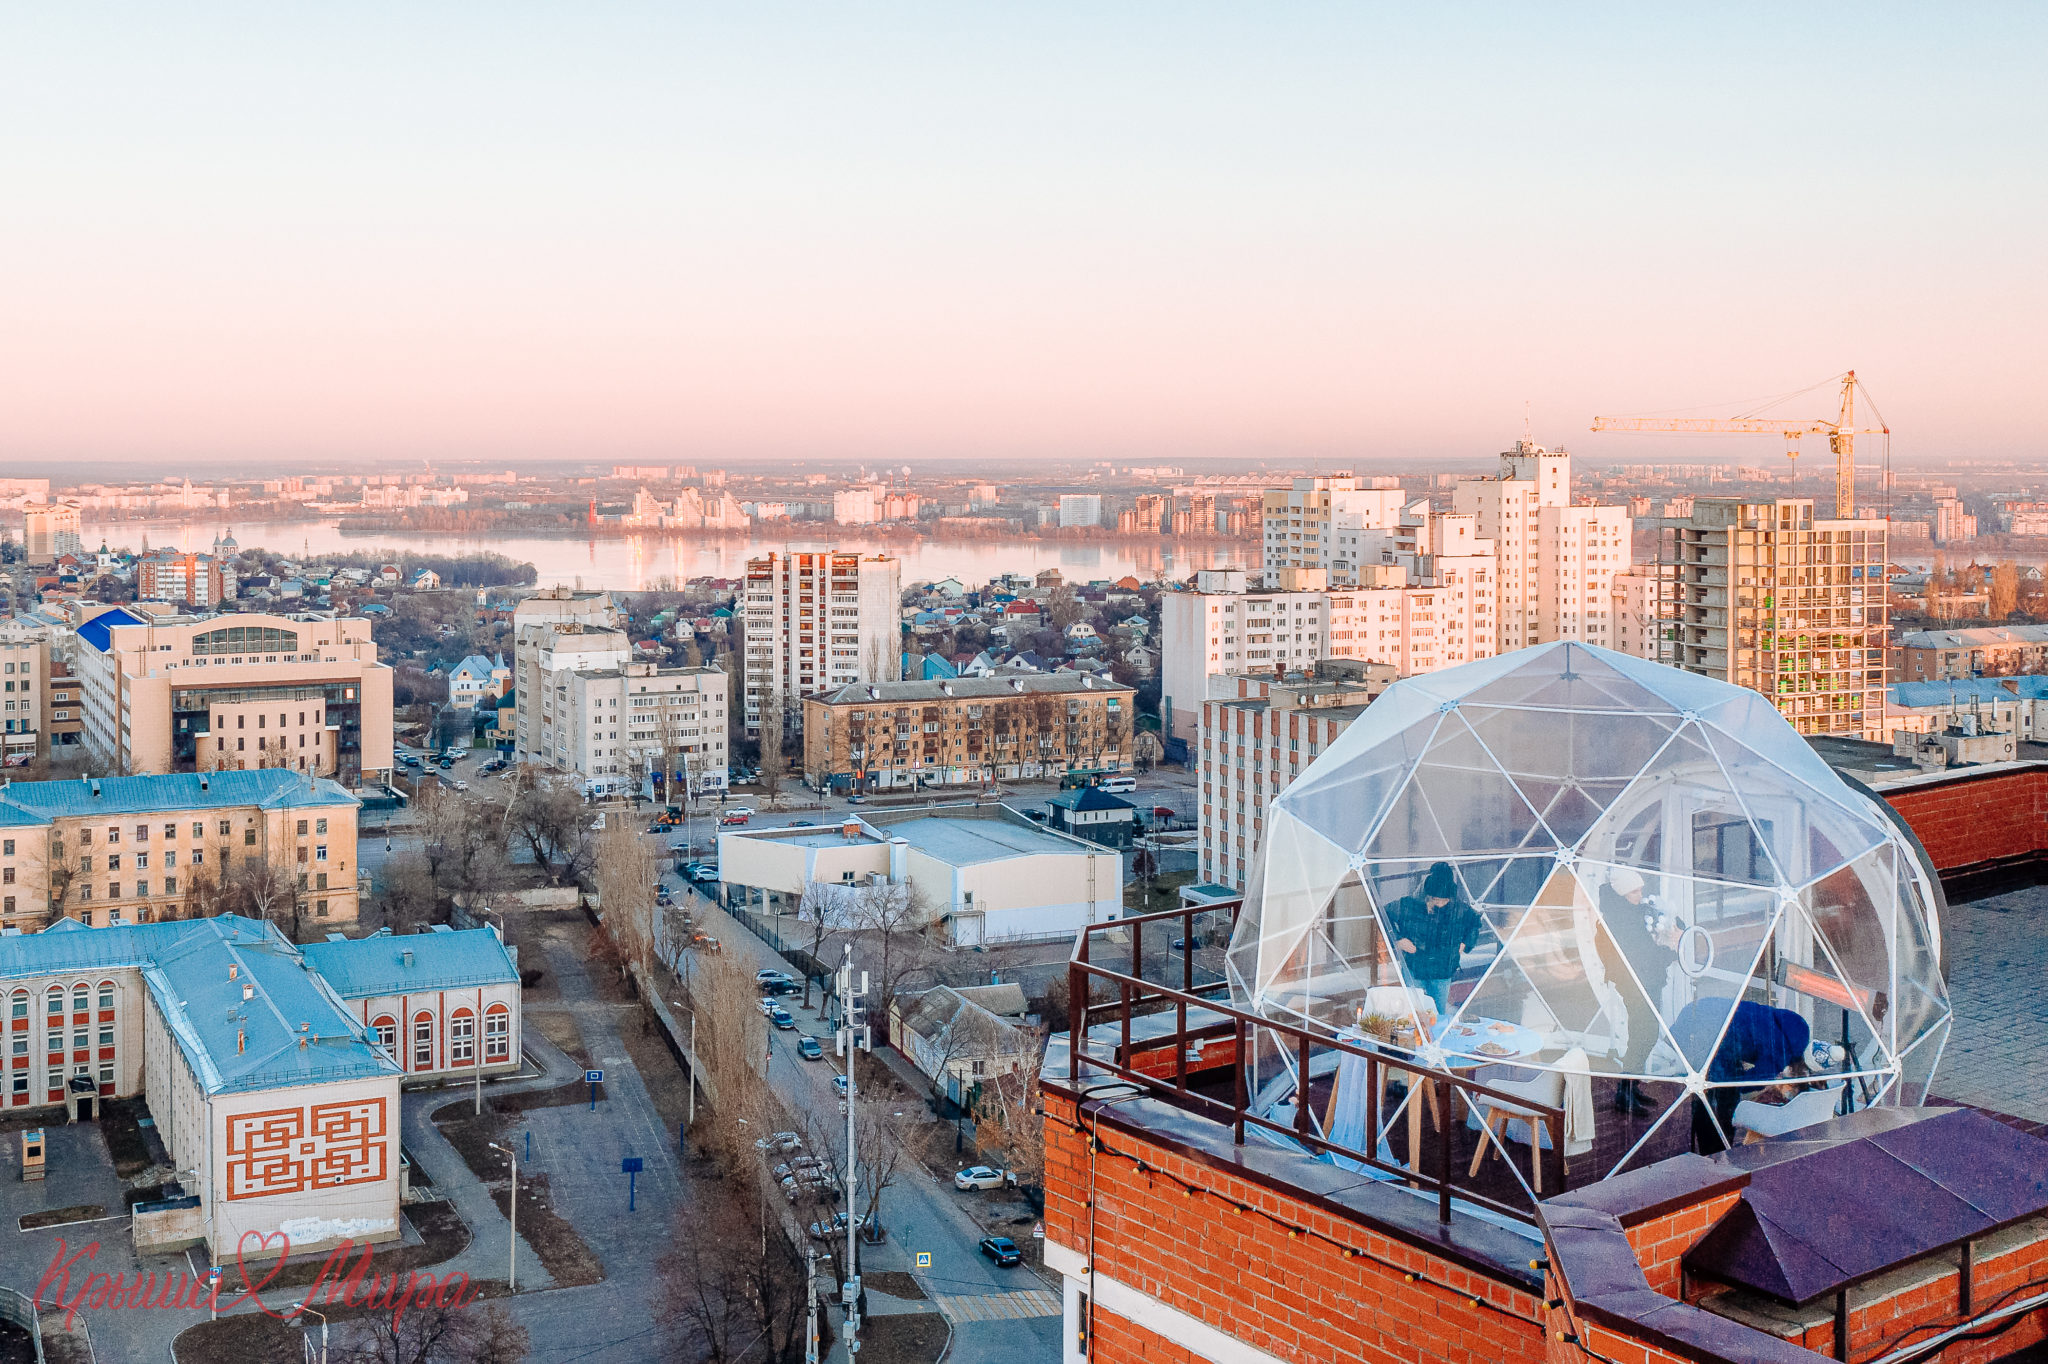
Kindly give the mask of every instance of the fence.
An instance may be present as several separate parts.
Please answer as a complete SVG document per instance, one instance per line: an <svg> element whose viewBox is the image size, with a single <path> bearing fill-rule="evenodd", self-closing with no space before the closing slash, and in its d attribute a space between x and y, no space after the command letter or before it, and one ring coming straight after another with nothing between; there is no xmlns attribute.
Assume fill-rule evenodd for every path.
<svg viewBox="0 0 2048 1364"><path fill-rule="evenodd" d="M1237 1009L1226 1000L1227 980L1197 986L1194 959L1202 929L1225 913L1233 926L1241 899L1159 912L1083 929L1069 963L1069 1080L1078 1087L1084 1070L1107 1073L1169 1103L1229 1125L1236 1145L1244 1145L1247 1128L1273 1133L1316 1153L1326 1153L1435 1191L1440 1222L1450 1222L1457 1162L1452 1159L1454 1098L1487 1097L1546 1122L1560 1137L1543 1158L1555 1163L1554 1187L1563 1189L1563 1111L1381 1049ZM1314 1127L1307 1088L1314 1058L1334 1054L1364 1062L1368 1153L1331 1141ZM1413 1105L1429 1087L1438 1115L1438 1174L1427 1173L1419 1147L1410 1149L1407 1167L1380 1157L1381 1090L1390 1071L1405 1079ZM1270 1047L1297 1078L1291 1121L1280 1122L1255 1112L1248 1082L1251 1063L1261 1047ZM1181 983L1177 988L1145 978L1143 952L1147 927L1180 932ZM1206 1092L1190 1079L1190 1053L1205 1072L1222 1066L1202 1053L1227 1038L1230 1049L1210 1052L1227 1058L1233 1080L1226 1098ZM1536 1209L1500 1202L1467 1185L1455 1188L1456 1197L1523 1222L1539 1221ZM1096 961L1092 943L1116 933L1129 934L1129 970L1112 969ZM1171 1009L1173 1028L1134 1036L1133 1020L1162 1016ZM1091 1042L1090 1027L1113 1022L1115 1045L1107 1056ZM1114 1000L1099 1004L1092 998L1097 981L1113 989ZM1190 1009L1219 1020L1190 1025Z"/></svg>
<svg viewBox="0 0 2048 1364"><path fill-rule="evenodd" d="M12 1288L0 1287L0 1318L17 1325L29 1335L34 1349L34 1358L41 1364L45 1358L39 1314L34 1303L24 1294Z"/></svg>

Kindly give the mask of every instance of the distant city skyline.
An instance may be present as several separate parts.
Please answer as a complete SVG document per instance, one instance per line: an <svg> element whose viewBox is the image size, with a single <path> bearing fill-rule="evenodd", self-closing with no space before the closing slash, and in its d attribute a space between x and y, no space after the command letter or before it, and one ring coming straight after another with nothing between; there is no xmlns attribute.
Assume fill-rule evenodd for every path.
<svg viewBox="0 0 2048 1364"><path fill-rule="evenodd" d="M2031 411L2048 280L2034 263L2048 157L2032 65L2048 24L2037 7L1739 6L1688 13L1621 6L1259 9L1206 5L997 9L618 6L558 11L452 4L435 9L19 11L0 24L0 168L11 202L0 233L0 467L60 475L80 461L281 470L337 460L1080 460L1351 465L1485 461L1524 430L1589 460L1781 461L1779 447L1588 433L1592 414L1678 409L1714 415L1857 368L1894 429L1897 462L2041 455Z"/></svg>

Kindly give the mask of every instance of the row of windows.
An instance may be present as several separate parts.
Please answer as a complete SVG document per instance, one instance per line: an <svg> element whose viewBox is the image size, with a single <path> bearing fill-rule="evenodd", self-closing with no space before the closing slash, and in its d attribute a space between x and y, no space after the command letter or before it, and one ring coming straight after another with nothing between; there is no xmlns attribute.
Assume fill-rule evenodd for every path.
<svg viewBox="0 0 2048 1364"><path fill-rule="evenodd" d="M71 987L72 1009L77 1012L85 1012L89 1007L92 991L88 983L78 983ZM60 985L52 985L46 993L46 1012L51 1015L62 1015L66 989ZM30 994L25 988L13 991L11 1017L17 1020L29 1017ZM98 986L98 1007L102 1010L114 1009L115 985L110 981L101 981Z"/></svg>
<svg viewBox="0 0 2048 1364"><path fill-rule="evenodd" d="M475 1014L469 1009L458 1009L451 1018L448 1030L448 1063L452 1065L472 1064L476 1057ZM486 1010L484 1044L486 1065L509 1060L510 1015L507 1006L495 1003ZM435 1069L435 1022L432 1013L422 1012L415 1015L413 1023L413 1070ZM374 1020L372 1030L378 1046L394 1059L398 1059L398 1032L396 1020L387 1015Z"/></svg>

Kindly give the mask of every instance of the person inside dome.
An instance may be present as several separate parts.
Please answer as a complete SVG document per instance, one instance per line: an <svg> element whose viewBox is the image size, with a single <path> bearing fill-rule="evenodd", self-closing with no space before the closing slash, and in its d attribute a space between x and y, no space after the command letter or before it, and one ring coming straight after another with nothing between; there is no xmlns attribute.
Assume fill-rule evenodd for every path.
<svg viewBox="0 0 2048 1364"><path fill-rule="evenodd" d="M1396 948L1402 955L1402 971L1410 983L1426 991L1435 1003L1439 1017L1446 1018L1451 1014L1449 987L1464 952L1471 950L1480 942L1485 927L1477 911L1461 896L1452 866L1439 860L1430 867L1420 893L1401 897L1388 908Z"/></svg>
<svg viewBox="0 0 2048 1364"><path fill-rule="evenodd" d="M1654 902L1646 902L1644 877L1632 868L1616 868L1600 891L1600 916L1606 930L1600 941L1600 954L1608 979L1616 984L1626 1004L1628 1044L1619 1064L1624 1075L1641 1074L1645 1059L1662 1035L1652 992L1661 992L1670 965L1678 960L1679 931L1670 916L1661 914ZM1654 1106L1634 1079L1623 1079L1618 1083L1613 1106L1624 1112L1645 1113Z"/></svg>

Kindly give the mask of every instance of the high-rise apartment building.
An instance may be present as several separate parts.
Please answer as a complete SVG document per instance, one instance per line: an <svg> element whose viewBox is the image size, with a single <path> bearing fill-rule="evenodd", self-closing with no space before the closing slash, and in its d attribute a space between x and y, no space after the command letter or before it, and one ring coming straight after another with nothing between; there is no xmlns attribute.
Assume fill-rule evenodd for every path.
<svg viewBox="0 0 2048 1364"><path fill-rule="evenodd" d="M1653 660L1659 657L1660 624L1658 603L1657 574L1654 566L1644 565L1614 576L1612 581L1613 643L1608 647L1633 656Z"/></svg>
<svg viewBox="0 0 2048 1364"><path fill-rule="evenodd" d="M135 774L284 768L313 777L333 777L350 787L388 779L392 763L392 669L378 661L369 621L314 613L290 616L256 613L216 616L151 616L117 606L85 620L73 633L69 660L81 686L86 755L98 764Z"/></svg>
<svg viewBox="0 0 2048 1364"><path fill-rule="evenodd" d="M1402 531L1408 550L1381 549L1373 562L1355 565L1356 584L1329 587L1325 570L1306 568L1268 570L1268 589L1248 588L1242 570L1212 570L1198 574L1195 590L1162 596L1162 702L1169 736L1193 743L1198 733L1200 703L1207 697L1206 678L1220 673L1297 671L1325 658L1348 658L1387 664L1404 676L1491 656L1495 651L1495 546L1479 537L1474 517L1430 514Z"/></svg>
<svg viewBox="0 0 2048 1364"><path fill-rule="evenodd" d="M138 597L203 609L217 606L226 595L221 566L211 555L197 552L181 553L175 549L166 548L149 552L135 566Z"/></svg>
<svg viewBox="0 0 2048 1364"><path fill-rule="evenodd" d="M1323 569L1333 585L1356 584L1362 564L1378 561L1382 551L1414 548L1400 543L1408 499L1399 487L1375 486L1383 480L1368 480L1349 475L1295 477L1290 488L1266 490L1261 501L1263 564L1269 570L1285 568Z"/></svg>
<svg viewBox="0 0 2048 1364"><path fill-rule="evenodd" d="M1964 503L1954 496L1936 498L1934 505L1933 541L1939 545L1946 545L1975 539L1978 532L1978 518L1966 510Z"/></svg>
<svg viewBox="0 0 2048 1364"><path fill-rule="evenodd" d="M1838 734L1883 741L1888 608L1886 583L1887 525L1884 521L1816 519L1810 497L1756 501L1698 498L1688 518L1664 521L1660 534L1661 614L1669 624L1663 660L1680 668L1761 691L1805 734Z"/></svg>
<svg viewBox="0 0 2048 1364"><path fill-rule="evenodd" d="M833 495L832 518L837 525L866 525L876 523L880 518L881 490L871 486L858 486L836 491Z"/></svg>
<svg viewBox="0 0 2048 1364"><path fill-rule="evenodd" d="M1261 838L1266 806L1300 775L1399 675L1391 665L1331 658L1282 676L1247 672L1209 677L1210 696L1201 704L1198 752L1200 778L1198 875L1203 882L1241 888Z"/></svg>
<svg viewBox="0 0 2048 1364"><path fill-rule="evenodd" d="M1497 619L1501 652L1562 638L1614 647L1612 578L1631 564L1631 520L1626 505L1575 505L1571 499L1571 456L1523 440L1502 455L1498 474L1494 478L1461 481L1453 487L1453 510L1476 517L1478 536L1495 542L1499 559Z"/></svg>
<svg viewBox="0 0 2048 1364"><path fill-rule="evenodd" d="M72 503L33 502L24 505L24 553L27 561L36 564L49 563L66 554L82 556L84 552L81 536L82 521L80 508Z"/></svg>
<svg viewBox="0 0 2048 1364"><path fill-rule="evenodd" d="M1102 524L1102 497L1098 494L1062 494L1059 500L1059 524L1062 528L1095 527Z"/></svg>
<svg viewBox="0 0 2048 1364"><path fill-rule="evenodd" d="M615 673L633 660L630 640L624 631L581 620L559 619L518 625L515 640L515 760L586 772L593 761L601 763L611 756L607 750L588 748L579 732L576 674Z"/></svg>
<svg viewBox="0 0 2048 1364"><path fill-rule="evenodd" d="M900 676L901 565L897 558L831 550L774 553L748 561L742 615L744 626L744 719L748 736L759 736L764 701L778 705L787 729L801 725L800 697L852 683L896 681Z"/></svg>

